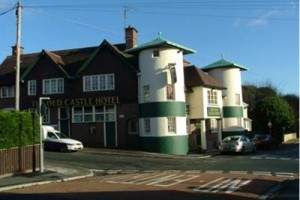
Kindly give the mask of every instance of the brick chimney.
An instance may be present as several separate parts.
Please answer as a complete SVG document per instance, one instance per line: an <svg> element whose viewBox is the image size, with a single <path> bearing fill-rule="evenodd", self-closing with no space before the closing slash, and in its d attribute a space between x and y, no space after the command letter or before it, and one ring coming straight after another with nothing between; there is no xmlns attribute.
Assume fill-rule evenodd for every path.
<svg viewBox="0 0 300 200"><path fill-rule="evenodd" d="M129 49L134 47L137 46L137 35L138 31L133 27L129 26L125 29L125 35L126 45L126 49Z"/></svg>
<svg viewBox="0 0 300 200"><path fill-rule="evenodd" d="M16 56L17 50L16 44L15 46L12 46L12 55L15 56ZM20 47L20 55L24 54L23 53L24 48L22 47Z"/></svg>

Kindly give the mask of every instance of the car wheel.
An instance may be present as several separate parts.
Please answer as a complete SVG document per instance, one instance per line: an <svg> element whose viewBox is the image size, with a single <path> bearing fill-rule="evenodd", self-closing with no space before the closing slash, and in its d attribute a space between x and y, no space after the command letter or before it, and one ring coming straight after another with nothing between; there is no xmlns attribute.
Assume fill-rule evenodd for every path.
<svg viewBox="0 0 300 200"><path fill-rule="evenodd" d="M252 151L252 153L256 153L256 145L254 145Z"/></svg>
<svg viewBox="0 0 300 200"><path fill-rule="evenodd" d="M67 152L67 147L66 146L62 146L60 149L61 152Z"/></svg>
<svg viewBox="0 0 300 200"><path fill-rule="evenodd" d="M243 146L241 152L241 154L244 154L246 150L245 147L246 146Z"/></svg>

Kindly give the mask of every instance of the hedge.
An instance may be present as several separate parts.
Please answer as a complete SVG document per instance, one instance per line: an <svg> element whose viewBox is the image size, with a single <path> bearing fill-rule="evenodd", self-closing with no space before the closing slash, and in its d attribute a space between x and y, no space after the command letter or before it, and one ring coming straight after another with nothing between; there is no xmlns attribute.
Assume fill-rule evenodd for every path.
<svg viewBox="0 0 300 200"><path fill-rule="evenodd" d="M40 134L39 117L37 113L33 113L25 111L12 111L14 112L6 111L0 111L0 149L4 149L14 147L18 147L35 144L39 143Z"/></svg>

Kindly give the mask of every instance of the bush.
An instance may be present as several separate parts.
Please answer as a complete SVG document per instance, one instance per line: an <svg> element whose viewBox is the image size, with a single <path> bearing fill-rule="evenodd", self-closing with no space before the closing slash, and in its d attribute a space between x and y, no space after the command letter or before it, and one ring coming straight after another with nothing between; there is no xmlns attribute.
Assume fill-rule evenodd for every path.
<svg viewBox="0 0 300 200"><path fill-rule="evenodd" d="M4 111L0 111L0 149L15 147L19 147L39 143L40 134L39 123L39 116L35 113L21 111L15 112Z"/></svg>

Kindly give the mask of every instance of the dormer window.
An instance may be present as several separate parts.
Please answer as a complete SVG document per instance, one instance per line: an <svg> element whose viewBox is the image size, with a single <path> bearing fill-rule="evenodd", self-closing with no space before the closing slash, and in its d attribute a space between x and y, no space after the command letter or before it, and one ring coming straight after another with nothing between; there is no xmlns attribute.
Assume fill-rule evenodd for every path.
<svg viewBox="0 0 300 200"><path fill-rule="evenodd" d="M159 57L160 55L159 51L158 50L154 50L153 53L153 57Z"/></svg>

